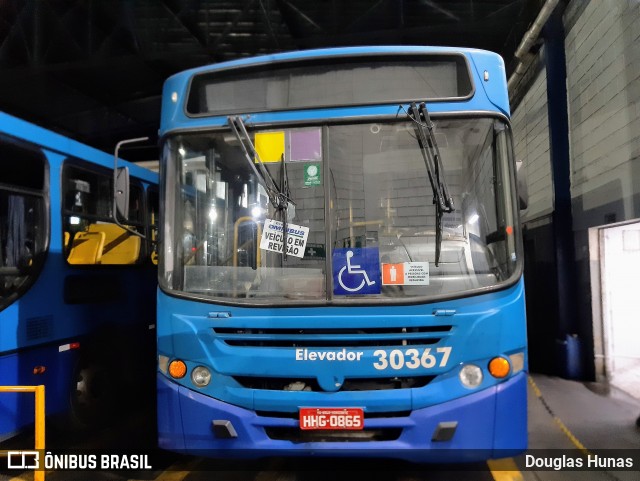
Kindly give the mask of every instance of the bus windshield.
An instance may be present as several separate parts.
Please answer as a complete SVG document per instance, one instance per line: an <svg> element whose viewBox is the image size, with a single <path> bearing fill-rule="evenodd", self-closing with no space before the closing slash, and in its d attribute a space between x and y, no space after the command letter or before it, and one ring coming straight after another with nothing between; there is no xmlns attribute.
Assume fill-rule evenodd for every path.
<svg viewBox="0 0 640 481"><path fill-rule="evenodd" d="M224 302L242 304L349 302L404 302L467 295L475 290L496 287L512 279L521 257L513 235L516 224L511 177L513 164L509 126L502 119L487 116L432 118L433 130L452 203L452 212L440 212L434 204L434 194L413 119L408 115L373 123L352 123L261 129L247 124L247 132L254 150L248 156L241 138L230 129L176 134L166 137L163 148L165 203L164 253L162 257L160 281L164 289ZM290 201L285 209L274 202L259 173L263 167Z"/></svg>

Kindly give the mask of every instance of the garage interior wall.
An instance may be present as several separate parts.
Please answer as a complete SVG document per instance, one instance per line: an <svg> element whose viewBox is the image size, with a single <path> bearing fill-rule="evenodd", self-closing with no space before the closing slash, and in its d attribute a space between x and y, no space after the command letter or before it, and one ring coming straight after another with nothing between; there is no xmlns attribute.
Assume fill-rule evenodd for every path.
<svg viewBox="0 0 640 481"><path fill-rule="evenodd" d="M577 303L574 310L576 330L582 341L583 373L588 378L594 378L594 329L592 311L592 284L589 259L589 228L640 218L640 2L633 0L572 0L564 13L567 96L568 104L573 230L574 235ZM546 76L544 67L529 84L526 93L513 109L513 122L516 157L525 161L531 206L523 213L529 332L531 370L558 374L548 353L554 351L550 339L557 337L559 322L555 300L548 294L554 292L555 268L553 238L549 227L553 205L552 173L547 118L550 111L546 95ZM540 58L531 68L540 68ZM542 60L544 53L543 47L538 54Z"/></svg>

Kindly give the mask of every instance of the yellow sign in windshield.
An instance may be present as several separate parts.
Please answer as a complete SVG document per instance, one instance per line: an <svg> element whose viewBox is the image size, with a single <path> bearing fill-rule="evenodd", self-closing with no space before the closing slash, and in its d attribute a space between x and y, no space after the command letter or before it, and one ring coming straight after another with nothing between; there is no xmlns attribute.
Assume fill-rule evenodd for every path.
<svg viewBox="0 0 640 481"><path fill-rule="evenodd" d="M264 132L255 134L255 148L258 154L260 160L264 163L280 162L285 151L285 131L280 131L278 132ZM258 158L254 160L258 163Z"/></svg>

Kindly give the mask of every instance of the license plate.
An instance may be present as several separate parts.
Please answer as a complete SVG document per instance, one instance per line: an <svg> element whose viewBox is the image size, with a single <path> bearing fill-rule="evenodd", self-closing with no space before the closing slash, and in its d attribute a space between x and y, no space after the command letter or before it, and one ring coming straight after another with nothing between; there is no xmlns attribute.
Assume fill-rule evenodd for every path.
<svg viewBox="0 0 640 481"><path fill-rule="evenodd" d="M363 409L359 408L301 408L299 412L299 425L301 430L362 430L364 426L364 414Z"/></svg>

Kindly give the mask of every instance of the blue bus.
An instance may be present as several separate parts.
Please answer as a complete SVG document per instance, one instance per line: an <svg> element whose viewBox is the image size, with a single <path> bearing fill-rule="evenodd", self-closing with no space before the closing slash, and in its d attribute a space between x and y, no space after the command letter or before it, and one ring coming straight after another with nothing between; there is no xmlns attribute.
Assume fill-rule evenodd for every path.
<svg viewBox="0 0 640 481"><path fill-rule="evenodd" d="M519 201L504 63L497 54L473 49L387 46L311 50L242 59L185 71L169 78L164 85L161 124L161 219L158 309L158 446L173 451L219 456L257 457L280 455L374 456L425 462L472 460L503 457L523 451L527 444L526 370L527 358L521 234L518 222Z"/></svg>
<svg viewBox="0 0 640 481"><path fill-rule="evenodd" d="M154 396L155 348L155 308L157 267L152 260L155 248L151 240L156 234L159 203L158 176L153 172L122 161L129 174L130 197L128 214L114 220L114 157L4 113L0 113L0 386L45 385L46 416L64 426L82 428L106 421L117 408L145 396L148 403ZM34 399L32 395L19 393L0 393L0 440L7 439L34 422ZM145 371L152 381L143 380Z"/></svg>

